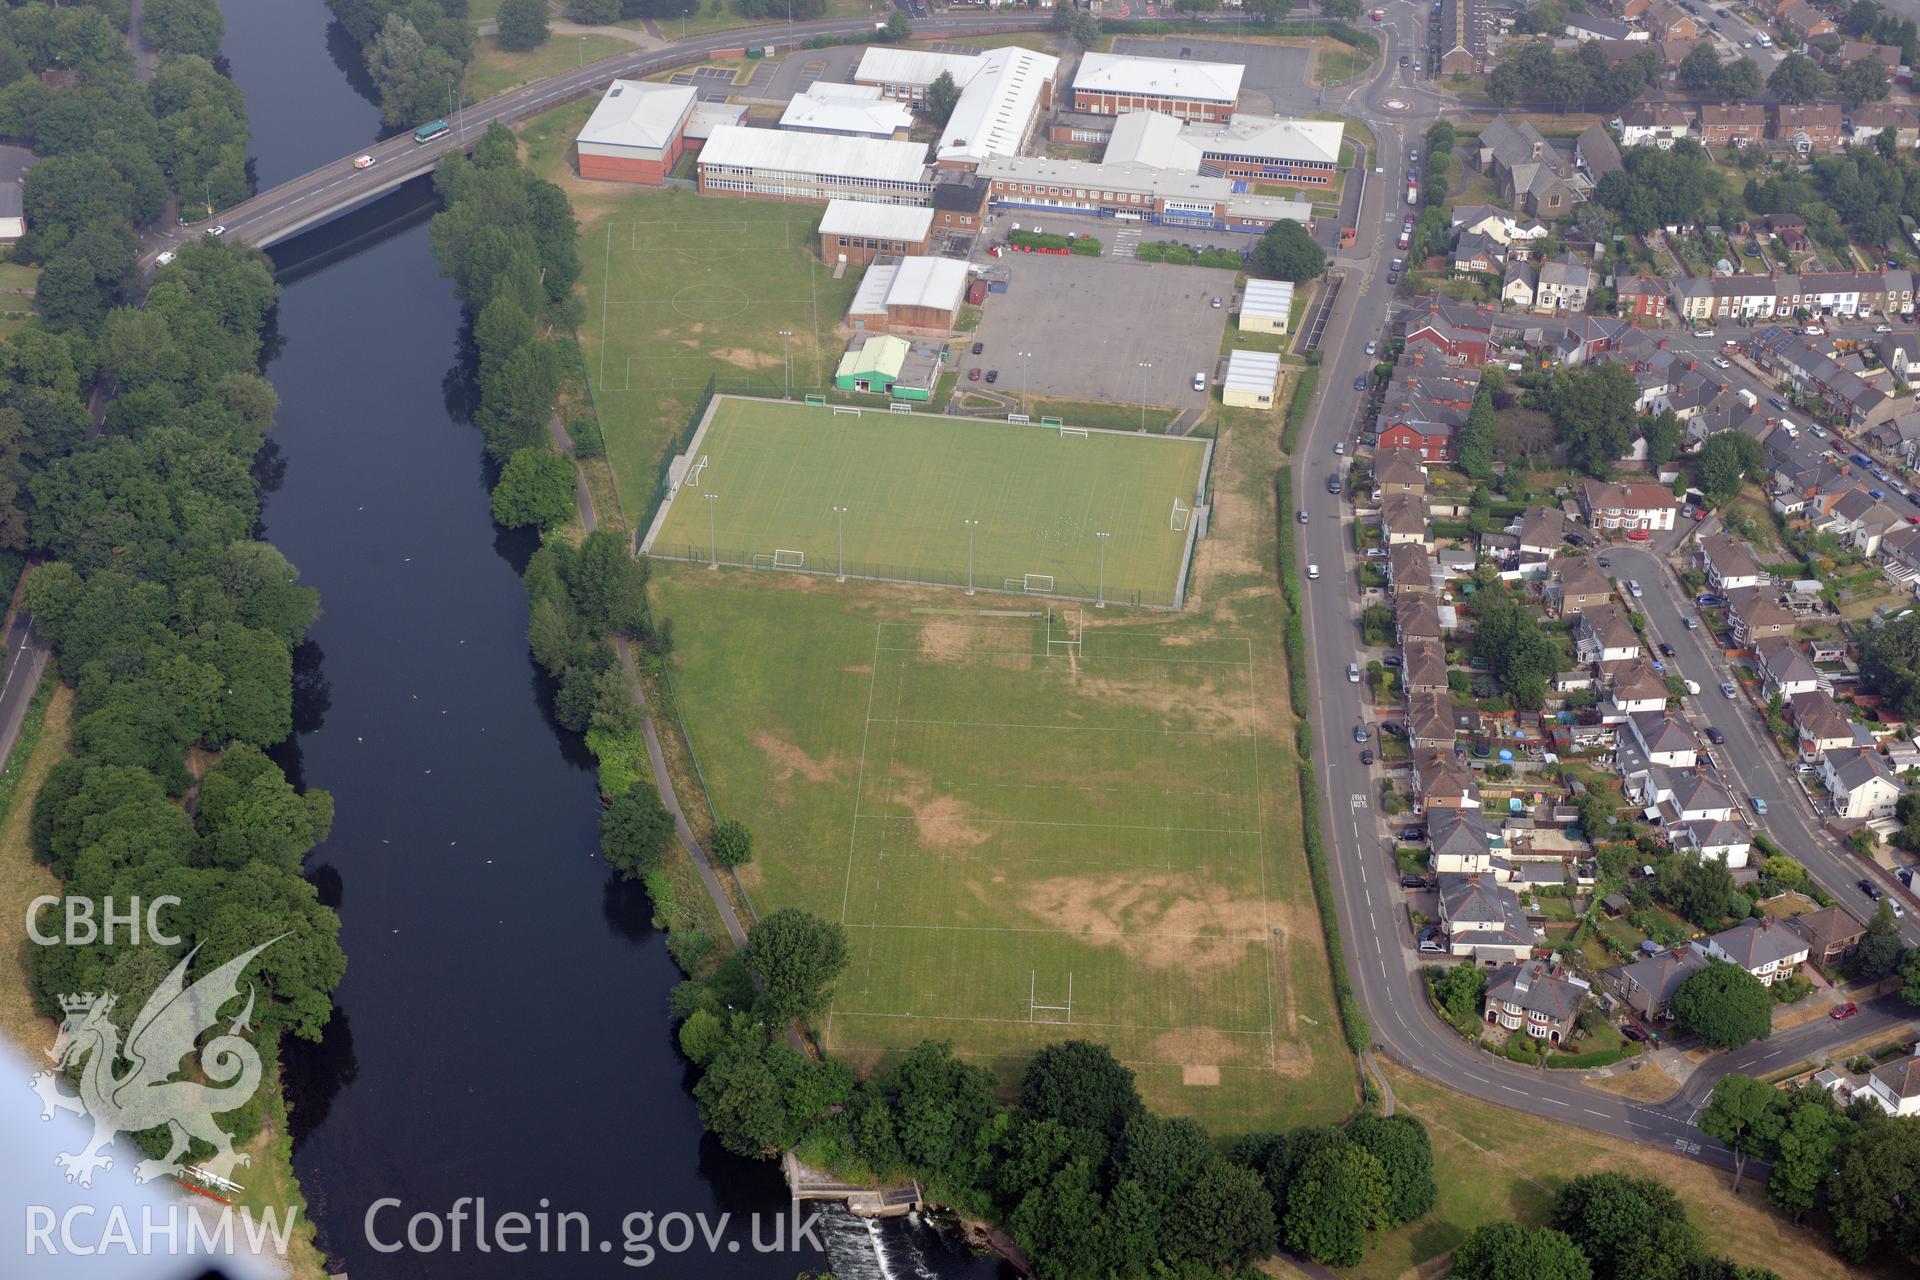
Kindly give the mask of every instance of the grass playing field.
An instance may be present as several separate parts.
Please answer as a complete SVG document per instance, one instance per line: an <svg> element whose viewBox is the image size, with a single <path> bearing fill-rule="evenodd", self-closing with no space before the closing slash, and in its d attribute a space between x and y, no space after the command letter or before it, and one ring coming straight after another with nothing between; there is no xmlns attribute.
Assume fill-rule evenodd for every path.
<svg viewBox="0 0 1920 1280"><path fill-rule="evenodd" d="M1192 509L1210 442L1098 431L1069 435L1045 427L889 413L872 407L854 414L793 403L722 397L687 453L692 468L664 511L646 548L654 556L791 569L963 586L969 581L969 524L972 536L972 580L979 589L1043 591L1060 596L1165 606L1175 601Z"/></svg>
<svg viewBox="0 0 1920 1280"><path fill-rule="evenodd" d="M626 509L636 514L647 507L664 447L685 422L710 375L725 389L779 396L790 375L794 396L828 387L844 345L832 334L860 280L858 269L837 280L817 255L817 228L824 206L705 197L691 191L625 188L568 181L583 221L580 251L588 297L582 336L608 452Z"/></svg>

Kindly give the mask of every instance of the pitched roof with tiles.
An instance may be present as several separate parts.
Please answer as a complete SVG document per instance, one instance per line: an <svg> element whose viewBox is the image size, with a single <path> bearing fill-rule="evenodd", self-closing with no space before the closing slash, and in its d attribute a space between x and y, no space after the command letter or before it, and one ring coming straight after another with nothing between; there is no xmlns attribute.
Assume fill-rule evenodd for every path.
<svg viewBox="0 0 1920 1280"><path fill-rule="evenodd" d="M1655 1006L1667 1004L1686 978L1706 967L1708 961L1692 949L1683 947L1646 958L1623 968L1622 975L1649 994Z"/></svg>
<svg viewBox="0 0 1920 1280"><path fill-rule="evenodd" d="M1739 539L1723 533L1714 535L1702 540L1701 547L1703 553L1716 571L1723 577L1753 577L1759 575L1759 569L1745 544Z"/></svg>
<svg viewBox="0 0 1920 1280"><path fill-rule="evenodd" d="M1906 1058L1875 1068L1870 1074L1883 1085L1898 1099L1920 1097L1920 1052Z"/></svg>
<svg viewBox="0 0 1920 1280"><path fill-rule="evenodd" d="M1780 684L1818 680L1818 671L1802 649L1787 636L1774 636L1762 640L1755 645L1756 654L1774 683Z"/></svg>
<svg viewBox="0 0 1920 1280"><path fill-rule="evenodd" d="M1388 485L1407 486L1424 486L1427 482L1426 471L1421 463L1418 451L1404 448L1388 448L1376 454L1373 461L1374 484L1384 487Z"/></svg>
<svg viewBox="0 0 1920 1280"><path fill-rule="evenodd" d="M1832 906L1793 917L1787 923L1806 940L1812 950L1824 957L1829 951L1855 943L1865 935L1865 924L1839 906Z"/></svg>
<svg viewBox="0 0 1920 1280"><path fill-rule="evenodd" d="M1639 649L1639 636L1623 610L1611 603L1585 608L1573 619L1572 630L1577 640L1588 639L1605 649L1627 648Z"/></svg>
<svg viewBox="0 0 1920 1280"><path fill-rule="evenodd" d="M1851 738L1852 722L1830 695L1825 690L1816 690L1792 695L1791 704L1794 723L1804 735L1816 741L1826 741Z"/></svg>
<svg viewBox="0 0 1920 1280"><path fill-rule="evenodd" d="M1437 796L1462 796L1477 790L1472 771L1445 748L1421 747L1413 750L1412 765L1420 795L1429 798Z"/></svg>
<svg viewBox="0 0 1920 1280"><path fill-rule="evenodd" d="M1746 630L1780 626L1791 626L1793 619L1791 613L1777 603L1769 592L1757 587L1750 587L1734 591L1728 597L1728 610L1730 615L1738 618Z"/></svg>
<svg viewBox="0 0 1920 1280"><path fill-rule="evenodd" d="M1396 493L1385 496L1380 508L1382 525L1389 533L1425 536L1428 526L1428 511L1426 499L1421 495L1409 493Z"/></svg>
<svg viewBox="0 0 1920 1280"><path fill-rule="evenodd" d="M1413 693L1407 698L1407 713L1410 732L1413 737L1432 740L1451 740L1455 733L1454 707L1450 698L1445 692Z"/></svg>
<svg viewBox="0 0 1920 1280"><path fill-rule="evenodd" d="M1438 639L1443 636L1444 630L1438 605L1428 597L1423 596L1395 604L1395 619L1397 628L1403 640Z"/></svg>
<svg viewBox="0 0 1920 1280"><path fill-rule="evenodd" d="M1564 1025L1572 1021L1589 990L1585 984L1569 980L1551 971L1541 962L1528 961L1501 967L1487 976L1486 998L1490 1001L1516 1006Z"/></svg>
<svg viewBox="0 0 1920 1280"><path fill-rule="evenodd" d="M1404 661L1403 678L1409 687L1445 687L1448 682L1448 665L1444 648L1437 640L1411 640L1403 646Z"/></svg>
<svg viewBox="0 0 1920 1280"><path fill-rule="evenodd" d="M1638 736L1651 754L1668 754L1697 749L1697 742L1692 732L1666 711L1644 711L1632 713L1630 719Z"/></svg>
<svg viewBox="0 0 1920 1280"><path fill-rule="evenodd" d="M1712 937L1712 942L1742 968L1750 970L1786 961L1809 950L1806 939L1768 917L1749 919Z"/></svg>
<svg viewBox="0 0 1920 1280"><path fill-rule="evenodd" d="M1445 807L1429 810L1427 818L1429 844L1434 853L1458 856L1469 856L1487 853L1491 846L1491 831L1478 810Z"/></svg>

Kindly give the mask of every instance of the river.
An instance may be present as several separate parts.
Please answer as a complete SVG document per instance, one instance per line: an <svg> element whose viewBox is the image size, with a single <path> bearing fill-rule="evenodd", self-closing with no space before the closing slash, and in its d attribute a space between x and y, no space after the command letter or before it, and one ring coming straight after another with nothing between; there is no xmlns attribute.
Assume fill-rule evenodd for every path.
<svg viewBox="0 0 1920 1280"><path fill-rule="evenodd" d="M266 373L281 397L277 428L260 462L266 532L320 592L324 611L296 662L296 738L276 754L297 783L331 790L338 814L330 838L307 862L322 897L339 911L349 967L322 1045L292 1044L286 1056L296 1167L331 1263L354 1276L617 1276L646 1253L627 1246L626 1215L647 1211L658 1225L652 1267L677 1277L785 1278L830 1265L837 1275L985 1280L1005 1273L932 1232L893 1223L877 1234L843 1215L827 1219L828 1257L806 1246L759 1253L789 1206L775 1165L732 1158L703 1134L665 1011L678 974L638 887L612 883L596 854L597 800L589 756L548 714L550 688L525 651L526 598L517 573L534 544L492 525L479 434L463 421L462 313L427 243L432 194L422 182L275 251L283 285ZM319 0L225 0L225 55L250 109L257 183L264 188L374 141L380 124L353 52ZM449 1214L461 1197L485 1197L485 1215L585 1213L591 1249L529 1257L475 1251L469 1226L460 1252L422 1230L406 1243L409 1216ZM666 1214L730 1216L722 1243L671 1254Z"/></svg>

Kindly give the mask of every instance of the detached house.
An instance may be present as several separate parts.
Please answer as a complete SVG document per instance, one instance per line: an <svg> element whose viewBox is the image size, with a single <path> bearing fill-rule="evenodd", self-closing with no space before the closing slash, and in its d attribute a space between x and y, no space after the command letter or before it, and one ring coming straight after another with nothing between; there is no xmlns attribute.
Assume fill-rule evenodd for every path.
<svg viewBox="0 0 1920 1280"><path fill-rule="evenodd" d="M1492 177L1499 194L1525 213L1551 222L1568 213L1578 197L1569 180L1569 164L1529 122L1514 123L1501 114L1488 124L1479 135L1479 153L1482 169Z"/></svg>
<svg viewBox="0 0 1920 1280"><path fill-rule="evenodd" d="M1530 957L1533 943L1532 932L1514 892L1485 875L1449 875L1439 877L1439 916L1448 934L1450 954L1489 964L1521 961Z"/></svg>
<svg viewBox="0 0 1920 1280"><path fill-rule="evenodd" d="M1668 712L1638 712L1628 717L1629 729L1649 764L1676 768L1690 768L1697 763L1698 744L1693 732Z"/></svg>
<svg viewBox="0 0 1920 1280"><path fill-rule="evenodd" d="M1864 820L1893 816L1902 789L1883 756L1873 749L1843 748L1826 752L1822 761L1822 777L1830 793L1833 813L1842 818Z"/></svg>
<svg viewBox="0 0 1920 1280"><path fill-rule="evenodd" d="M1760 980L1763 985L1770 986L1777 979L1790 977L1798 966L1809 957L1809 947L1805 938L1769 916L1745 921L1708 939L1705 950L1710 958L1734 964Z"/></svg>
<svg viewBox="0 0 1920 1280"><path fill-rule="evenodd" d="M1748 588L1728 594L1727 614L1734 641L1741 646L1750 646L1770 637L1787 635L1792 629L1794 620L1791 614L1774 600L1770 593L1759 588Z"/></svg>
<svg viewBox="0 0 1920 1280"><path fill-rule="evenodd" d="M1861 1091L1890 1115L1900 1117L1920 1116L1920 1052L1875 1068L1869 1073L1866 1090Z"/></svg>
<svg viewBox="0 0 1920 1280"><path fill-rule="evenodd" d="M1559 1045L1571 1034L1583 1002L1590 993L1587 983L1576 978L1559 975L1542 962L1527 961L1505 966L1488 975L1485 999L1485 1019L1510 1031L1525 1029L1528 1036Z"/></svg>
<svg viewBox="0 0 1920 1280"><path fill-rule="evenodd" d="M1609 604L1583 610L1574 619L1571 627L1576 659L1585 664L1625 661L1639 656L1642 652L1640 638L1620 607Z"/></svg>
<svg viewBox="0 0 1920 1280"><path fill-rule="evenodd" d="M1723 594L1740 589L1759 586L1764 579L1744 542L1725 534L1717 534L1700 542L1701 563L1711 590Z"/></svg>
<svg viewBox="0 0 1920 1280"><path fill-rule="evenodd" d="M1821 966L1831 966L1845 960L1852 955L1865 935L1865 925L1839 906L1833 906L1793 917L1786 923L1806 940L1810 958Z"/></svg>
<svg viewBox="0 0 1920 1280"><path fill-rule="evenodd" d="M1804 651L1787 636L1776 636L1762 640L1754 646L1758 669L1763 678L1763 691L1768 698L1777 695L1784 699L1817 691L1821 684L1820 674Z"/></svg>
<svg viewBox="0 0 1920 1280"><path fill-rule="evenodd" d="M1532 309L1543 312L1585 312L1592 279L1591 269L1568 253L1561 258L1541 263Z"/></svg>
<svg viewBox="0 0 1920 1280"><path fill-rule="evenodd" d="M1625 1002L1643 1019L1650 1021L1668 1019L1673 995L1687 978L1704 969L1709 962L1692 948L1682 947L1647 958L1625 967L1618 972L1620 993Z"/></svg>

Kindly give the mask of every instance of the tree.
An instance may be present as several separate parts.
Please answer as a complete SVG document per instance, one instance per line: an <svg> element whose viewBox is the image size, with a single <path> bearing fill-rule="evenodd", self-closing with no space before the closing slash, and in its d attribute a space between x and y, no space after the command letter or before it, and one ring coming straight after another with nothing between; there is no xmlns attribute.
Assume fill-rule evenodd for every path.
<svg viewBox="0 0 1920 1280"><path fill-rule="evenodd" d="M1659 883L1662 895L1674 909L1699 928L1717 927L1730 915L1744 918L1748 913L1748 901L1735 885L1731 872L1722 860L1690 853L1678 859L1670 858L1662 865Z"/></svg>
<svg viewBox="0 0 1920 1280"><path fill-rule="evenodd" d="M216 0L148 0L142 11L141 35L150 46L163 53L195 54L210 61L218 58L224 33L223 17Z"/></svg>
<svg viewBox="0 0 1920 1280"><path fill-rule="evenodd" d="M1585 1255L1565 1233L1547 1227L1531 1228L1508 1222L1493 1222L1477 1228L1454 1252L1450 1280L1591 1280L1592 1269Z"/></svg>
<svg viewBox="0 0 1920 1280"><path fill-rule="evenodd" d="M912 22L907 13L899 9L894 9L889 15L884 24L883 33L888 40L898 42L910 38L913 32Z"/></svg>
<svg viewBox="0 0 1920 1280"><path fill-rule="evenodd" d="M1609 1172L1577 1176L1558 1192L1549 1215L1549 1226L1565 1233L1589 1259L1595 1280L1684 1280L1700 1251L1697 1237L1676 1194L1658 1180Z"/></svg>
<svg viewBox="0 0 1920 1280"><path fill-rule="evenodd" d="M500 45L505 50L517 52L527 51L547 43L550 35L547 0L502 0L498 15L498 37Z"/></svg>
<svg viewBox="0 0 1920 1280"><path fill-rule="evenodd" d="M1720 61L1711 43L1703 42L1694 47L1683 59L1676 72L1679 83L1687 89L1701 91L1717 89L1720 81Z"/></svg>
<svg viewBox="0 0 1920 1280"><path fill-rule="evenodd" d="M441 48L428 42L406 18L396 12L390 13L366 53L367 70L380 94L382 119L390 126L413 124L452 112L449 85L463 75L464 66Z"/></svg>
<svg viewBox="0 0 1920 1280"><path fill-rule="evenodd" d="M1834 79L1834 90L1849 110L1855 110L1862 104L1881 101L1888 97L1891 87L1890 78L1885 64L1873 57L1863 57L1847 65Z"/></svg>
<svg viewBox="0 0 1920 1280"><path fill-rule="evenodd" d="M627 538L607 530L596 530L583 540L568 567L565 578L573 604L584 624L599 636L617 633L643 638L647 608L645 589L648 578L648 564L629 553Z"/></svg>
<svg viewBox="0 0 1920 1280"><path fill-rule="evenodd" d="M1072 42L1089 49L1099 37L1101 30L1100 19L1089 10L1069 4L1055 5L1052 23L1054 28L1065 32Z"/></svg>
<svg viewBox="0 0 1920 1280"><path fill-rule="evenodd" d="M675 823L653 785L646 781L636 781L602 813L600 824L601 846L604 860L626 880L641 879L659 865L675 836Z"/></svg>
<svg viewBox="0 0 1920 1280"><path fill-rule="evenodd" d="M1836 1154L1854 1127L1841 1113L1831 1094L1824 1090L1801 1087L1784 1094L1782 1124L1774 1144L1766 1187L1769 1202L1798 1222L1808 1210L1814 1207L1835 1163Z"/></svg>
<svg viewBox="0 0 1920 1280"><path fill-rule="evenodd" d="M1723 1077L1715 1083L1709 1103L1699 1116L1699 1126L1703 1132L1724 1142L1733 1153L1735 1165L1732 1193L1737 1195L1745 1163L1752 1156L1765 1156L1780 1132L1781 1119L1777 1105L1780 1095L1774 1088L1750 1076L1734 1073Z"/></svg>
<svg viewBox="0 0 1920 1280"><path fill-rule="evenodd" d="M1433 1177L1433 1155L1425 1127L1414 1115L1398 1114L1384 1117L1363 1114L1347 1131L1356 1143L1374 1155L1387 1175L1389 1192L1386 1209L1390 1224L1404 1224L1424 1216L1432 1207L1438 1192Z"/></svg>
<svg viewBox="0 0 1920 1280"><path fill-rule="evenodd" d="M576 23L593 26L608 25L618 20L620 16L620 0L569 0L567 11L569 18Z"/></svg>
<svg viewBox="0 0 1920 1280"><path fill-rule="evenodd" d="M1884 1118L1865 1124L1840 1156L1838 1168L1829 1181L1827 1200L1837 1249L1848 1261L1863 1262L1882 1244L1892 1243L1909 1256L1920 1253L1920 1126L1909 1119Z"/></svg>
<svg viewBox="0 0 1920 1280"><path fill-rule="evenodd" d="M738 867L751 861L753 840L751 833L744 823L736 819L730 819L717 824L709 852L713 861L727 867Z"/></svg>
<svg viewBox="0 0 1920 1280"><path fill-rule="evenodd" d="M1253 266L1262 274L1268 277L1298 282L1317 278L1326 271L1327 261L1325 251L1299 223L1283 219L1269 227L1254 249Z"/></svg>
<svg viewBox="0 0 1920 1280"><path fill-rule="evenodd" d="M1901 998L1910 1005L1920 1008L1920 948L1909 949L1902 958L1898 972L1902 983L1900 991Z"/></svg>
<svg viewBox="0 0 1920 1280"><path fill-rule="evenodd" d="M1642 433L1646 441L1648 465L1656 469L1678 456L1685 431L1685 425L1672 410L1664 410L1642 422Z"/></svg>
<svg viewBox="0 0 1920 1280"><path fill-rule="evenodd" d="M1030 1059L1020 1084L1020 1106L1029 1117L1090 1129L1111 1139L1118 1137L1128 1122L1144 1110L1131 1070L1120 1064L1106 1046L1078 1039L1047 1044Z"/></svg>
<svg viewBox="0 0 1920 1280"><path fill-rule="evenodd" d="M1472 652L1484 659L1518 705L1535 709L1543 703L1548 682L1560 666L1560 650L1540 627L1538 617L1522 604L1501 602L1482 605L1477 611Z"/></svg>
<svg viewBox="0 0 1920 1280"><path fill-rule="evenodd" d="M1183 1193L1174 1198L1163 1219L1162 1239L1169 1257L1198 1264L1211 1273L1224 1271L1254 1256L1271 1252L1277 1234L1271 1197L1261 1177L1251 1170L1216 1158L1206 1162Z"/></svg>
<svg viewBox="0 0 1920 1280"><path fill-rule="evenodd" d="M832 984L845 969L849 959L845 929L836 922L828 922L796 908L785 908L755 922L748 930L748 959L764 982L763 997L769 1013L781 1020L807 1017L825 1007L832 995Z"/></svg>
<svg viewBox="0 0 1920 1280"><path fill-rule="evenodd" d="M930 123L937 127L944 127L950 118L960 98L960 91L950 71L942 71L928 86L924 100L924 112Z"/></svg>
<svg viewBox="0 0 1920 1280"><path fill-rule="evenodd" d="M1559 371L1550 391L1549 412L1569 454L1569 460L1591 475L1604 476L1627 451L1634 435L1638 390L1631 370L1624 364L1609 363Z"/></svg>
<svg viewBox="0 0 1920 1280"><path fill-rule="evenodd" d="M1368 1243L1368 1234L1388 1226L1389 1179L1377 1158L1348 1138L1321 1147L1303 1161L1288 1193L1288 1205L1283 1225L1283 1238L1288 1247L1331 1266L1352 1267L1360 1263Z"/></svg>
<svg viewBox="0 0 1920 1280"><path fill-rule="evenodd" d="M508 529L531 526L544 530L560 525L576 512L576 477L574 465L568 457L545 449L528 448L515 451L503 469L491 497L491 510L495 522Z"/></svg>
<svg viewBox="0 0 1920 1280"><path fill-rule="evenodd" d="M1890 623L1877 630L1868 629L1859 641L1862 680L1869 691L1878 695L1904 718L1920 718L1920 613Z"/></svg>
<svg viewBox="0 0 1920 1280"><path fill-rule="evenodd" d="M1869 981L1878 981L1895 973L1902 961L1904 950L1891 909L1890 899L1882 896L1856 953L1856 967L1860 977Z"/></svg>
<svg viewBox="0 0 1920 1280"><path fill-rule="evenodd" d="M1810 58L1801 53L1792 53L1783 58L1768 78L1766 88L1781 101L1789 104L1813 101L1829 93L1832 88L1832 78Z"/></svg>
<svg viewBox="0 0 1920 1280"><path fill-rule="evenodd" d="M1441 1006L1461 1025L1470 1025L1480 1017L1485 987L1485 975L1475 965L1462 966L1456 965L1445 969L1434 984L1434 993Z"/></svg>
<svg viewBox="0 0 1920 1280"><path fill-rule="evenodd" d="M1699 472L1701 487L1709 507L1723 507L1737 496L1748 475L1762 464L1760 443L1742 432L1726 430L1712 433L1708 436L1700 455Z"/></svg>
<svg viewBox="0 0 1920 1280"><path fill-rule="evenodd" d="M1734 58L1722 65L1718 92L1726 98L1736 100L1750 98L1758 95L1762 84L1758 65L1749 57Z"/></svg>
<svg viewBox="0 0 1920 1280"><path fill-rule="evenodd" d="M1715 960L1680 983L1671 1002L1675 1020L1713 1049L1730 1049L1770 1037L1772 998L1766 987L1753 975L1735 965Z"/></svg>
<svg viewBox="0 0 1920 1280"><path fill-rule="evenodd" d="M1484 384L1479 390L1460 433L1457 451L1457 460L1462 470L1471 478L1483 484L1493 478L1494 439L1496 428L1491 396Z"/></svg>

